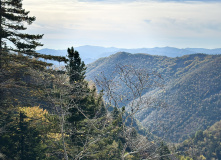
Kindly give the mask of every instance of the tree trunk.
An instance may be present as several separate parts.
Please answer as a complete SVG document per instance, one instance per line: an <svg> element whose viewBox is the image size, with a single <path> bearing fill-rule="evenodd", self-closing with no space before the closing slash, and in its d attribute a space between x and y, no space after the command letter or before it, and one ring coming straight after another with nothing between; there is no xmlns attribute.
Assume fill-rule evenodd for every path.
<svg viewBox="0 0 221 160"><path fill-rule="evenodd" d="M21 129L20 137L21 135L20 140L20 152L21 150L20 155L20 160L24 160L24 148L25 150L24 145L24 125L23 127L24 119L24 114L20 112L20 131Z"/></svg>
<svg viewBox="0 0 221 160"><path fill-rule="evenodd" d="M64 114L62 112L62 119L61 126L62 140L63 145L64 149L64 156L65 160L68 160L68 157L65 143L64 134L64 120L65 122L64 118Z"/></svg>

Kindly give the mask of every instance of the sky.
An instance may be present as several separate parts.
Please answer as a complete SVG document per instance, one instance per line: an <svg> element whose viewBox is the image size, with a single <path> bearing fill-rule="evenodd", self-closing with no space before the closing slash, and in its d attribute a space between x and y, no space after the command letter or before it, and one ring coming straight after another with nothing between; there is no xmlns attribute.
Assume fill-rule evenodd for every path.
<svg viewBox="0 0 221 160"><path fill-rule="evenodd" d="M28 27L27 33L40 34L45 34L41 42L45 45L39 49L43 48L58 49L65 49L72 46L77 47L77 46L90 45L107 47L130 48L142 48L163 47L167 46L181 48L193 47L194 48L221 48L221 0L173 0L87 0L23 0L23 7L28 11L30 11L30 16L36 16L36 21Z"/></svg>

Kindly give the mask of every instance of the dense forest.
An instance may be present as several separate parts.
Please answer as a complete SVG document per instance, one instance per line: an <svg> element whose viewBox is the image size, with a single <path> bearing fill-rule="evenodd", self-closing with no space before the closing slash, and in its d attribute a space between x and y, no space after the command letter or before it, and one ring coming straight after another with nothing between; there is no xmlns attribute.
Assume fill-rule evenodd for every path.
<svg viewBox="0 0 221 160"><path fill-rule="evenodd" d="M120 159L125 160L151 159L160 160L179 159L183 160L192 159L220 159L221 152L220 143L220 92L221 88L220 81L221 56L215 55L196 54L174 58L141 54L118 53L106 58L102 58L86 66L81 59L80 53L72 47L68 48L66 57L55 55L37 53L36 48L43 45L40 41L44 36L40 34L36 35L25 33L27 26L32 24L36 18L29 16L29 12L22 8L22 0L0 0L0 103L0 159L5 160L59 160L63 159L86 160L116 160ZM53 63L57 64L61 63L65 66L54 66Z"/></svg>
<svg viewBox="0 0 221 160"><path fill-rule="evenodd" d="M141 108L134 116L142 123L142 125L149 129L155 134L166 139L171 142L181 142L193 134L198 130L205 130L216 122L220 120L220 114L221 96L220 92L221 88L221 83L220 79L221 75L221 55L216 55L196 54L173 58L143 54L133 54L121 52L106 58L102 58L93 63L88 64L87 75L87 80L102 79L101 74L106 77L115 81L120 77L117 71L120 66L124 66L126 65L132 67L137 70L144 70L148 77L142 77L150 79L150 82L156 82L148 84L148 86L142 93L142 98L148 100L148 104L143 102L140 104ZM123 95L129 92L125 86L124 82L120 82L121 87L111 87L114 91ZM130 108L131 100L127 101L125 100L123 105L128 106L125 108Z"/></svg>
<svg viewBox="0 0 221 160"><path fill-rule="evenodd" d="M187 155L191 155L195 159L199 158L198 159L221 159L221 144L220 146L221 140L221 121L219 121L204 131L200 130L195 133L192 137L186 140L180 145L177 148L177 150L181 151L185 151L186 156Z"/></svg>

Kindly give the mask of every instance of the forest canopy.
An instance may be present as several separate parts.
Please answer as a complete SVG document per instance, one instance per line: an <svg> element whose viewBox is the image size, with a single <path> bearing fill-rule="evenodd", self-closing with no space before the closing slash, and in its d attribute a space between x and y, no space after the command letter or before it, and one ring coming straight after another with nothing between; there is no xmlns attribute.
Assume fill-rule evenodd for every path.
<svg viewBox="0 0 221 160"><path fill-rule="evenodd" d="M0 159L7 160L58 160L63 159L86 160L93 159L102 160L107 159L116 160L120 159L125 160L152 159L160 160L177 159L191 159L220 158L221 153L220 142L220 122L205 131L197 131L192 137L177 145L167 143L162 135L163 132L156 127L154 122L147 119L148 115L155 113L160 108L166 108L165 101L169 104L181 102L182 113L168 109L165 115L160 113L158 118L162 120L168 115L183 116L179 118L174 118L178 121L172 123L164 123L166 127L173 128L164 133L172 140L184 140L188 135L179 134L188 127L183 119L187 117L191 119L195 115L199 115L194 123L202 122L203 129L218 120L205 115L204 109L213 115L220 115L216 104L220 104L219 93L220 74L218 65L220 61L220 56L213 60L215 56L209 56L202 54L198 54L171 59L164 57L139 54L133 55L124 52L100 59L94 63L86 66L79 53L74 47L67 48L67 57L36 53L36 48L44 45L39 41L43 38L43 34L31 34L25 33L27 27L36 21L36 17L32 16L23 8L22 0L0 0ZM200 80L210 81L216 84L212 87L202 82L200 87L196 85ZM48 61L65 62L63 67L56 67ZM200 102L204 102L199 109L194 109L191 104ZM201 89L202 99L194 97L198 88ZM165 87L163 82L171 82L172 76L177 81ZM143 122L148 121L150 125L143 126L137 119ZM171 96L175 91L183 91L173 97ZM162 98L165 92L170 99ZM170 78L163 79L163 75L169 75ZM217 75L208 80L208 75ZM148 95L150 90L154 98ZM210 102L213 109L207 107ZM190 154L194 150L197 154ZM217 93L211 96L210 92ZM94 81L85 80L89 78ZM96 75L95 79L90 77ZM193 78L193 74L198 75Z"/></svg>

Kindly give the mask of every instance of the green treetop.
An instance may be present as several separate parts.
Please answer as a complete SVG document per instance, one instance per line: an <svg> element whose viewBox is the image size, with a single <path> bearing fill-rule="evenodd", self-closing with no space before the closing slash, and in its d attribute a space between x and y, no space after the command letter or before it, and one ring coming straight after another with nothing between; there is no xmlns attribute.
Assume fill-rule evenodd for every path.
<svg viewBox="0 0 221 160"><path fill-rule="evenodd" d="M84 62L82 61L81 60L80 56L78 52L74 50L73 46L72 48L68 48L68 64L66 66L69 76L70 80L69 79L70 83L71 84L75 83L73 82L83 81L85 77L85 73L86 69Z"/></svg>

